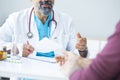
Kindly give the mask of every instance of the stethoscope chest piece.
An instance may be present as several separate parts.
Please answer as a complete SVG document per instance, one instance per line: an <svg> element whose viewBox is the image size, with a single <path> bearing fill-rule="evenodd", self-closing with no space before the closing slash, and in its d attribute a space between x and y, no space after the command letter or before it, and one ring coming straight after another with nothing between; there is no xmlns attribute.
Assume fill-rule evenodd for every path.
<svg viewBox="0 0 120 80"><path fill-rule="evenodd" d="M32 38L33 37L33 33L29 32L27 34L28 38Z"/></svg>

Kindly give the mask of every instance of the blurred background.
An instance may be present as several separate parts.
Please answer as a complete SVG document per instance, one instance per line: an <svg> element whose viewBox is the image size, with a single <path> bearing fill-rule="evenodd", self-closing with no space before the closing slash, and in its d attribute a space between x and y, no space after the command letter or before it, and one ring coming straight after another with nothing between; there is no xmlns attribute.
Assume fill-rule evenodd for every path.
<svg viewBox="0 0 120 80"><path fill-rule="evenodd" d="M64 12L68 14L73 18L74 22L76 25L77 31L79 31L83 37L84 36L90 38L101 39L105 39L114 31L116 23L120 20L120 0L55 0L55 4L54 8L60 11ZM31 0L0 0L0 26L4 23L9 14L13 12L18 11L22 9L27 8L31 6L32 6Z"/></svg>

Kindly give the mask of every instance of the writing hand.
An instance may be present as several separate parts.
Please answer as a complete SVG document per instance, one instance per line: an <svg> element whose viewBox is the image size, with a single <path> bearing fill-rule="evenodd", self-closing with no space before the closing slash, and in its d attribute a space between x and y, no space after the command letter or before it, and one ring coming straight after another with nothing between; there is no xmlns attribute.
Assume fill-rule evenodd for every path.
<svg viewBox="0 0 120 80"><path fill-rule="evenodd" d="M33 53L34 49L32 46L33 45L30 45L27 41L27 44L23 44L23 48L22 55L24 57L28 57L29 54Z"/></svg>

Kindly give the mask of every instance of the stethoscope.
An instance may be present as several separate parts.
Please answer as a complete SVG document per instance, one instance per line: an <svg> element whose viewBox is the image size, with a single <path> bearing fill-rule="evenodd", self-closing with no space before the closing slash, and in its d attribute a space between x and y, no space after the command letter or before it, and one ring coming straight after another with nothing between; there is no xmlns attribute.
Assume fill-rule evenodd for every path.
<svg viewBox="0 0 120 80"><path fill-rule="evenodd" d="M34 9L35 8L32 8L30 13L29 20L28 28L29 30L27 34L27 36L29 39L33 37L33 33L31 31L31 19L32 13ZM55 30L57 26L57 22L54 18L54 10L52 10L53 16L51 20L49 20L48 25L48 27L50 27L50 23L53 21L55 24Z"/></svg>

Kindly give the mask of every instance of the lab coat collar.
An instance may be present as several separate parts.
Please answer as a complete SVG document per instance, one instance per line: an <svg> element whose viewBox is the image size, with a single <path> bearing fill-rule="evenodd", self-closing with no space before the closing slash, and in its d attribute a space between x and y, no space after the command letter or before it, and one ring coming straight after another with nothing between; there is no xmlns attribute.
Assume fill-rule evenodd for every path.
<svg viewBox="0 0 120 80"><path fill-rule="evenodd" d="M54 10L54 17L57 22L57 26L58 26L59 20L60 20L58 15L59 13L55 11L57 10ZM52 37L55 29L55 24L56 23L52 22L51 32L50 33L50 37ZM33 25L37 25L35 24L34 15L34 9L31 16L31 28L32 26ZM29 16L28 19L30 17L30 13L33 7L31 7L29 11ZM53 27L53 25L54 25L54 26ZM36 27L36 29L37 29L37 28ZM31 29L31 31L32 31L32 30Z"/></svg>
<svg viewBox="0 0 120 80"><path fill-rule="evenodd" d="M59 22L59 16L58 18L57 13L55 9L54 12L54 17L57 22L58 24ZM35 22L34 19L34 9L31 16L31 22ZM29 13L30 16L30 13L33 7L31 7Z"/></svg>

